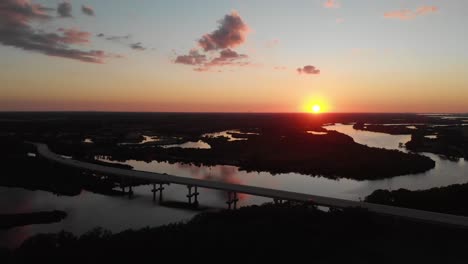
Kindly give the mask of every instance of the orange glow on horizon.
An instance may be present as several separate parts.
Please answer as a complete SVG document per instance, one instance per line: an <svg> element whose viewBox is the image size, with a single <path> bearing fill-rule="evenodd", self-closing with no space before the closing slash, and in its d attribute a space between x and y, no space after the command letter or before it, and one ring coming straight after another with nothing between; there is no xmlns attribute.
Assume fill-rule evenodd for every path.
<svg viewBox="0 0 468 264"><path fill-rule="evenodd" d="M316 114L319 114L324 112L328 112L330 108L328 103L325 100L321 99L316 99L312 100L309 100L304 104L302 109L303 111L304 112Z"/></svg>

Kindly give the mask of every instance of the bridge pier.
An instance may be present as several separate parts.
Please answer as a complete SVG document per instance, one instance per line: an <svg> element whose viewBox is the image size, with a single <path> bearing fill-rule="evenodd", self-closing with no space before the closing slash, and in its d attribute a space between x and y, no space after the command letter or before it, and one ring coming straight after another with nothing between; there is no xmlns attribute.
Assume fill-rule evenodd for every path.
<svg viewBox="0 0 468 264"><path fill-rule="evenodd" d="M188 190L188 194L187 196L189 205L194 205L192 206L198 207L199 204L198 199L199 192L198 191L198 186L191 186L189 185L187 186ZM194 191L192 194L192 187L194 187ZM194 197L194 200L192 204L192 201L192 197Z"/></svg>
<svg viewBox="0 0 468 264"><path fill-rule="evenodd" d="M129 186L128 197L130 199L132 198L133 194L131 179L128 179L129 184L127 185Z"/></svg>
<svg viewBox="0 0 468 264"><path fill-rule="evenodd" d="M153 193L153 202L157 201L156 200L156 194L159 190L159 203L162 203L163 201L163 190L166 188L164 188L162 183L160 183L158 188L156 188L156 185L158 184L153 183L153 189L151 190Z"/></svg>
<svg viewBox="0 0 468 264"><path fill-rule="evenodd" d="M228 209L237 209L237 203L239 200L237 196L237 192L233 192L229 191L228 194L228 201L226 202L228 206Z"/></svg>
<svg viewBox="0 0 468 264"><path fill-rule="evenodd" d="M121 176L120 183L120 187L123 193L125 193L124 178L125 177Z"/></svg>
<svg viewBox="0 0 468 264"><path fill-rule="evenodd" d="M276 198L272 199L274 200L274 204L276 205L280 205L284 203L285 201L286 200Z"/></svg>

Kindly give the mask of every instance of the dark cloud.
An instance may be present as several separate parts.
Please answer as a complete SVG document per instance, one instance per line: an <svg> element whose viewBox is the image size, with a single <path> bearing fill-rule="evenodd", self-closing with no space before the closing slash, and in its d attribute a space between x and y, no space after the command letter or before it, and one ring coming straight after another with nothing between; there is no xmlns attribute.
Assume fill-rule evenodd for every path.
<svg viewBox="0 0 468 264"><path fill-rule="evenodd" d="M205 63L207 59L206 56L199 53L198 50L192 49L189 53L188 55L183 55L177 56L177 57L174 62L179 64L194 65L201 65Z"/></svg>
<svg viewBox="0 0 468 264"><path fill-rule="evenodd" d="M60 17L72 17L72 6L70 2L62 2L58 4L57 12Z"/></svg>
<svg viewBox="0 0 468 264"><path fill-rule="evenodd" d="M52 17L46 13L51 10L50 9L39 4L33 4L28 1L14 0L0 0L0 21L2 27L8 27L19 26L27 24L31 19L49 19Z"/></svg>
<svg viewBox="0 0 468 264"><path fill-rule="evenodd" d="M97 37L99 37L103 38L107 40L119 42L129 40L131 36L129 35L120 36L114 35L106 35L103 33L99 33L101 34L97 34Z"/></svg>
<svg viewBox="0 0 468 264"><path fill-rule="evenodd" d="M103 51L95 50L84 51L70 47L70 45L77 44L81 44L89 42L90 33L81 31L74 29L60 29L56 32L46 32L34 29L31 25L34 20L50 20L54 18L47 13L51 9L38 4L34 4L27 0L0 0L0 44L14 47L33 52L36 52L51 56L73 59L85 62L98 63L103 63L105 58L112 57L118 57L118 55L108 54Z"/></svg>
<svg viewBox="0 0 468 264"><path fill-rule="evenodd" d="M143 44L141 42L137 42L137 43L130 44L130 47L135 50L143 51L147 49L141 45Z"/></svg>
<svg viewBox="0 0 468 264"><path fill-rule="evenodd" d="M241 44L245 42L247 32L249 31L248 25L244 23L242 19L237 12L233 12L230 14L226 15L223 19L219 21L219 28L211 33L209 34L205 34L197 43L206 51L216 50L221 49L232 48Z"/></svg>
<svg viewBox="0 0 468 264"><path fill-rule="evenodd" d="M215 67L228 66L242 66L250 64L245 60L249 57L244 54L240 54L230 48L243 44L245 41L249 28L237 12L233 12L224 16L224 18L220 20L218 29L209 34L205 34L198 42L198 44L201 49L197 48L190 50L189 54L185 55L178 55L174 61L174 63L196 66L194 70L199 72L208 71ZM215 51L219 51L220 52L216 55Z"/></svg>
<svg viewBox="0 0 468 264"><path fill-rule="evenodd" d="M175 63L197 66L194 70L202 72L203 71L207 71L214 67L227 66L244 66L250 63L244 60L249 57L243 54L239 54L231 49L226 49L221 51L218 56L208 59L206 55L200 54L198 50L192 49L188 55L181 55L176 57Z"/></svg>
<svg viewBox="0 0 468 264"><path fill-rule="evenodd" d="M134 43L130 42L132 38L130 34L121 36L115 35L105 35L104 33L100 33L96 35L96 36L103 39L119 43L129 47L134 50L137 50L142 51L147 50L147 48L143 46L144 45L140 42L136 42Z"/></svg>
<svg viewBox="0 0 468 264"><path fill-rule="evenodd" d="M219 56L212 59L209 63L205 64L205 66L209 67L218 66L233 65L242 66L248 64L248 63L242 60L248 58L248 56L243 54L238 54L238 53L234 51L229 49L225 49L220 52Z"/></svg>
<svg viewBox="0 0 468 264"><path fill-rule="evenodd" d="M307 65L302 68L297 68L297 72L300 74L311 74L315 75L316 74L320 74L320 70L315 67L316 66Z"/></svg>
<svg viewBox="0 0 468 264"><path fill-rule="evenodd" d="M84 5L82 5L81 10L84 14L91 16L94 16L95 14L95 13L92 7Z"/></svg>

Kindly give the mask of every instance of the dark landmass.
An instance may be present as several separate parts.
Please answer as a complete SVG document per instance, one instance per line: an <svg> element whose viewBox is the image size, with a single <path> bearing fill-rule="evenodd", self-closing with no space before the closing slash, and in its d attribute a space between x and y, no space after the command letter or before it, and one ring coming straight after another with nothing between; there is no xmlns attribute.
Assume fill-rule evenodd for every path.
<svg viewBox="0 0 468 264"><path fill-rule="evenodd" d="M104 263L119 262L133 263L137 259L144 260L169 260L173 261L210 259L244 261L263 261L273 259L289 263L306 260L313 263L466 263L468 244L466 238L468 230L414 222L377 215L359 209L336 210L325 212L317 210L314 206L287 204L275 206L271 205L244 207L239 210L204 213L199 214L187 223L173 224L161 227L130 230L115 234L101 229L95 229L79 237L67 232L37 235L27 240L16 250L0 252L3 256L2 263L25 263L36 262L59 263Z"/></svg>
<svg viewBox="0 0 468 264"><path fill-rule="evenodd" d="M67 215L64 211L53 210L55 211L39 212L30 213L14 214L0 214L0 229L6 229L14 227L35 224L42 224L59 222L64 219Z"/></svg>
<svg viewBox="0 0 468 264"><path fill-rule="evenodd" d="M111 179L106 177L96 177L96 175L75 169L51 163L38 157L31 157L26 154L35 152L34 146L12 139L10 140L0 140L0 160L2 160L0 181L0 185L10 187L19 187L31 190L39 190L48 191L60 195L74 196L80 194L82 189L94 192L109 195L122 195L120 191L113 190L116 186L115 182Z"/></svg>
<svg viewBox="0 0 468 264"><path fill-rule="evenodd" d="M113 148L108 151L104 150L96 154L109 156L118 161L133 159L149 161L153 160L211 165L231 165L238 166L241 170L252 171L266 171L274 174L294 172L309 175L320 175L331 178L348 178L360 180L371 179L380 179L400 175L423 172L435 167L435 162L426 157L414 154L406 154L399 151L373 148L355 143L351 137L331 130L325 135L315 135L300 131L263 131L258 135L249 135L249 140L235 141L228 141L224 138L202 138L211 145L211 149L157 148L127 148L123 147Z"/></svg>
<svg viewBox="0 0 468 264"><path fill-rule="evenodd" d="M451 214L468 216L468 205L466 201L468 201L468 183L466 184L457 184L444 187L433 188L426 190L410 191L405 189L401 189L393 191L385 190L377 190L365 198L365 201L372 203L376 203L402 207L418 209Z"/></svg>
<svg viewBox="0 0 468 264"><path fill-rule="evenodd" d="M442 155L455 160L462 158L468 159L468 126L449 126L447 127L437 127L433 128L428 132L424 131L413 133L410 141L406 143L406 148L412 151L419 152L428 152ZM428 138L427 135L435 135L437 138Z"/></svg>
<svg viewBox="0 0 468 264"><path fill-rule="evenodd" d="M463 120L457 119L439 119L440 123L436 123L432 122L427 124L422 124L410 125L414 128L409 128L408 125L395 125L371 124L359 122L353 125L353 129L397 135L410 135L412 136L410 141L406 143L406 148L415 152L427 152L441 155L454 160L461 158L468 159L468 126L462 125Z"/></svg>
<svg viewBox="0 0 468 264"><path fill-rule="evenodd" d="M357 123L353 125L353 129L359 130L383 133L394 135L406 135L411 134L416 131L414 130L416 129L409 128L405 125L393 125L371 124ZM416 126L416 125L413 127L421 127L420 125Z"/></svg>
<svg viewBox="0 0 468 264"><path fill-rule="evenodd" d="M434 162L426 157L389 150L372 148L355 143L350 137L336 132L330 132L325 135L312 135L305 131L327 131L321 126L326 123L372 122L380 123L422 122L435 119L430 117L408 114L326 114L320 115L298 114L199 114L177 113L0 113L0 158L4 161L3 169L4 173L0 179L0 185L50 191L58 194L77 195L83 189L106 194L119 195L114 189L117 183L111 178L52 165L35 157L28 157L26 153L35 151L32 146L25 146L22 142L31 141L47 143L54 152L69 156L79 160L94 161L95 156L109 156L112 160L119 161L130 159L149 161L153 160L211 165L222 164L238 166L242 169L250 171L267 171L273 173L281 173L294 172L312 175L323 175L331 178L378 179L413 173L424 172L434 167ZM209 143L213 149L163 148L151 143L141 144L119 145L120 142L139 142L143 135L158 136L163 142L180 143L191 141L203 140ZM246 138L249 140L229 141L225 138L207 138L203 134L236 129L241 132L232 134L235 138ZM91 138L93 143L82 143L87 138Z"/></svg>

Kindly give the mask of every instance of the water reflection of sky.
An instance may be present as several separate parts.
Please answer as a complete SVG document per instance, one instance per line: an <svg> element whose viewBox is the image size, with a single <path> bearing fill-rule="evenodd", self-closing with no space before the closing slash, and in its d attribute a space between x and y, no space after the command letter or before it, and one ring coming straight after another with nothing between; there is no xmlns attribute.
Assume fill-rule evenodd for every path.
<svg viewBox="0 0 468 264"><path fill-rule="evenodd" d="M62 210L68 212L68 217L61 222L53 224L34 225L12 229L5 231L0 231L0 245L17 245L28 236L41 232L56 232L63 229L78 234L85 232L97 226L102 226L116 232L129 228L141 228L147 226L156 226L190 219L196 212L160 206L152 202L151 186L134 187L135 197L131 200L125 197L111 197L83 191L78 197L57 196L47 192L39 191L29 191L21 189L0 187L1 195L10 199L0 199L0 206L1 212L25 212L47 210ZM133 166L135 170L149 171L189 177L241 184L341 198L356 200L363 198L376 189L395 189L404 188L413 190L444 186L456 183L468 183L468 167L466 161L462 159L457 162L450 161L429 153L424 153L436 161L436 167L425 173L395 177L390 179L371 181L357 181L345 179L335 180L292 173L272 175L266 172L252 172L240 171L236 166L201 166L153 161L149 162L130 160L124 163ZM391 135L366 131L354 130L351 125L332 125L325 128L350 135L357 142L368 146L402 150L399 145L410 140L410 135ZM201 205L211 208L225 208L226 193L218 191L199 188L199 200ZM164 199L170 201L186 201L187 187L173 184L165 188ZM242 195L240 205L260 204L272 200L248 195Z"/></svg>

